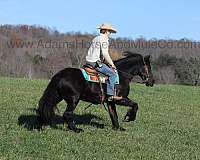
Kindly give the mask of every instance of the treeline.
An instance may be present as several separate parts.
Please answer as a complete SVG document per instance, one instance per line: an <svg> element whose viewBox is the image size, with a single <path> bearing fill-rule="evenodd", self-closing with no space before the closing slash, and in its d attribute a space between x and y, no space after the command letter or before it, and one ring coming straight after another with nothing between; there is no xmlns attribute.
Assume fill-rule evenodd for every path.
<svg viewBox="0 0 200 160"><path fill-rule="evenodd" d="M167 54L162 54L155 60L154 61L153 66L153 70L160 73L155 74L159 77L156 77L158 82L162 83L163 82L170 84L174 83L188 85L199 85L200 75L200 59L196 57L191 57L188 59L182 58L184 57L177 58L176 56Z"/></svg>
<svg viewBox="0 0 200 160"><path fill-rule="evenodd" d="M7 76L31 78L50 78L58 71L67 67L81 67L85 62L85 58L88 49L95 34L75 32L61 33L54 29L46 27L22 25L0 25L0 76ZM145 55L150 54L152 57L152 68L156 82L159 83L176 84L174 83L192 85L198 85L200 80L200 43L184 38L179 40L163 39L156 39L156 38L148 40L141 36L140 38L134 39L121 38L111 39L110 44L110 54L113 59L118 59L122 57L124 51L131 51Z"/></svg>

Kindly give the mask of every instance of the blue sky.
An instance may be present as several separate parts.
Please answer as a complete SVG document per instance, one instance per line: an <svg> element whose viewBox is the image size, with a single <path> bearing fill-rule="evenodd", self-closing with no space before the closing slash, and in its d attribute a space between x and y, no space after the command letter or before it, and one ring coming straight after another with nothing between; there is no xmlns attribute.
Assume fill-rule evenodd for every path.
<svg viewBox="0 0 200 160"><path fill-rule="evenodd" d="M200 0L132 0L125 0L121 1L117 0L103 0L99 1L95 0L58 0L54 1L46 0L0 0L0 24L27 24L32 25L34 24L43 26L54 27L60 32L77 31L93 33L97 32L96 26L103 22L110 22L118 29L118 33L113 37L125 37L134 39L142 36L148 39L155 38L168 38L175 39L188 38L194 40L200 40Z"/></svg>

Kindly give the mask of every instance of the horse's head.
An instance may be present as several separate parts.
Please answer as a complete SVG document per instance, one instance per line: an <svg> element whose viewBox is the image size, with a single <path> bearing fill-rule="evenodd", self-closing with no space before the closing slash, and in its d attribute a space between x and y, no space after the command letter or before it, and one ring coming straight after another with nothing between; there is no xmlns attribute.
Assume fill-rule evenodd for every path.
<svg viewBox="0 0 200 160"><path fill-rule="evenodd" d="M116 65L118 70L121 71L125 72L132 75L133 76L139 75L143 81L146 85L147 86L153 86L155 81L154 82L153 75L151 69L150 59L150 55L148 55L144 57L140 54L129 52L131 51L126 51L124 55L125 57L116 61L115 60L115 65Z"/></svg>
<svg viewBox="0 0 200 160"><path fill-rule="evenodd" d="M146 55L148 56L143 57L142 63L139 64L141 64L139 68L138 69L138 74L146 85L146 86L150 86L152 87L154 85L155 81L153 77L153 75L151 69L150 59L150 55Z"/></svg>

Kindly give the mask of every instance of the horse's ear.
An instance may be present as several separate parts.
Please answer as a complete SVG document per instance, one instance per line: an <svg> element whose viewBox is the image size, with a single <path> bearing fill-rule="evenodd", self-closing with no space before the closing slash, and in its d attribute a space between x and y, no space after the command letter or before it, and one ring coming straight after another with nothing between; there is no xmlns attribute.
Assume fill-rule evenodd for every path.
<svg viewBox="0 0 200 160"><path fill-rule="evenodd" d="M151 58L151 56L150 55L146 55L144 58L145 62L150 62Z"/></svg>

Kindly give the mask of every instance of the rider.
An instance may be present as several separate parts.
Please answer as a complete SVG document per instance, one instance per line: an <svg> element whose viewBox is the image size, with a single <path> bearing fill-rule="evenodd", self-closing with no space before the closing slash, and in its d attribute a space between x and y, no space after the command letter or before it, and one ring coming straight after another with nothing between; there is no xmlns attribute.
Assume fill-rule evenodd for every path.
<svg viewBox="0 0 200 160"><path fill-rule="evenodd" d="M117 74L116 72L116 68L111 58L110 57L108 50L109 48L109 37L111 33L116 33L117 31L111 24L103 23L105 24L101 24L97 29L101 30L100 31L100 35L96 37L92 40L92 43L88 51L88 53L86 57L86 63L93 66L96 70L108 76L108 80L106 81L107 87L107 96L109 101L122 99L122 97L116 96L115 93L115 86ZM103 63L104 59L105 60L107 64Z"/></svg>

